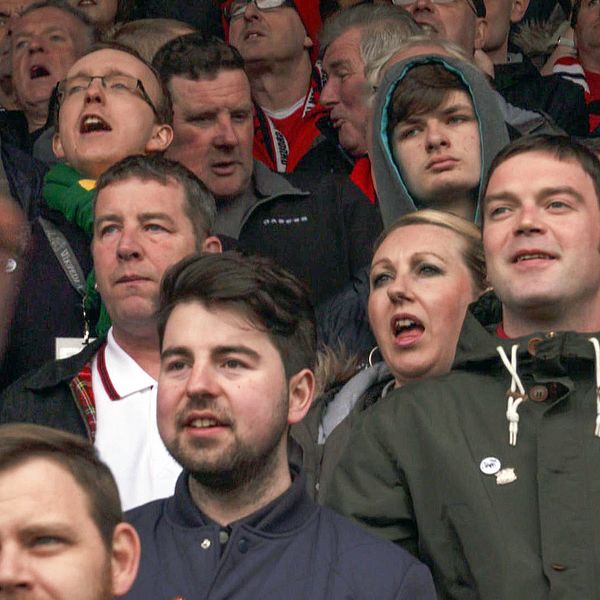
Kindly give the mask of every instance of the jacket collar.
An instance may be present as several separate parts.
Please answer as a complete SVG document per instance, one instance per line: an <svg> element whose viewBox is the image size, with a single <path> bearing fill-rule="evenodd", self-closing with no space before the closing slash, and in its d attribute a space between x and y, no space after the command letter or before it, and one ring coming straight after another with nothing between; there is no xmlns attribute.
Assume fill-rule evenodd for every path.
<svg viewBox="0 0 600 600"><path fill-rule="evenodd" d="M283 534L303 526L316 510L317 506L310 498L306 491L306 480L304 475L295 465L289 465L292 477L292 485L280 496L254 513L230 525L234 527L245 526L269 534ZM189 471L184 470L177 480L174 495L167 500L166 512L169 519L176 525L191 528L205 527L213 523L195 504L190 494L188 485Z"/></svg>
<svg viewBox="0 0 600 600"><path fill-rule="evenodd" d="M264 164L257 160L254 160L254 170L253 177L255 189L259 198L265 198L273 196L286 195L300 195L304 196L309 195L309 192L304 191L294 186L281 175L269 170Z"/></svg>

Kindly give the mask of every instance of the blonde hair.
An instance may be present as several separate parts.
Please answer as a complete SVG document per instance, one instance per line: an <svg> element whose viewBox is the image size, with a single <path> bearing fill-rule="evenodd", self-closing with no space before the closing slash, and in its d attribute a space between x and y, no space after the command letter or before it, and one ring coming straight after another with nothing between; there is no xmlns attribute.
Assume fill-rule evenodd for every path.
<svg viewBox="0 0 600 600"><path fill-rule="evenodd" d="M412 225L430 225L444 228L453 232L463 240L463 254L464 262L470 273L475 291L480 293L486 290L488 286L485 259L480 229L473 223L454 214L432 209L424 209L403 215L383 231L374 244L374 254L388 236L393 232L401 228Z"/></svg>

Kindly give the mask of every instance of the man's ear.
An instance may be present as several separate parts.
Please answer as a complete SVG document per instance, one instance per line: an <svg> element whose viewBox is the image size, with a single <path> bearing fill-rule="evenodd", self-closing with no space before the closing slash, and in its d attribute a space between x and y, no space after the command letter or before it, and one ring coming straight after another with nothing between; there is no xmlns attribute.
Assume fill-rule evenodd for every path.
<svg viewBox="0 0 600 600"><path fill-rule="evenodd" d="M166 124L155 125L152 137L147 141L145 148L145 153L159 152L163 152L168 148L172 141L173 137L173 130L171 126Z"/></svg>
<svg viewBox="0 0 600 600"><path fill-rule="evenodd" d="M55 132L52 139L52 149L56 157L60 159L64 158L64 153L59 133Z"/></svg>
<svg viewBox="0 0 600 600"><path fill-rule="evenodd" d="M482 49L485 44L487 36L487 29L488 25L486 19L478 17L476 20L475 29L474 50Z"/></svg>
<svg viewBox="0 0 600 600"><path fill-rule="evenodd" d="M313 42L311 38L307 35L305 35L304 43L303 45L304 49L309 49L313 47Z"/></svg>
<svg viewBox="0 0 600 600"><path fill-rule="evenodd" d="M201 248L201 253L222 253L222 247L220 239L216 236L209 236L203 241Z"/></svg>
<svg viewBox="0 0 600 600"><path fill-rule="evenodd" d="M111 562L112 570L112 593L116 596L121 596L127 593L133 584L137 575L141 551L139 538L137 532L130 524L122 522L118 524L113 533Z"/></svg>
<svg viewBox="0 0 600 600"><path fill-rule="evenodd" d="M288 417L288 424L292 425L301 421L307 413L313 401L315 390L315 377L313 372L309 369L303 369L291 377L288 383L289 400Z"/></svg>
<svg viewBox="0 0 600 600"><path fill-rule="evenodd" d="M513 3L511 11L511 23L519 23L523 18L526 12L530 2L530 0L513 0Z"/></svg>

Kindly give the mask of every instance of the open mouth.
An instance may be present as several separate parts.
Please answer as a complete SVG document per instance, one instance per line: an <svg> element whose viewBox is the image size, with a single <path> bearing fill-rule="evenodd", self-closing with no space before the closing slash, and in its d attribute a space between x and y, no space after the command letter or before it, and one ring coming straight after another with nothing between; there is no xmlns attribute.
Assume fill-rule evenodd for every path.
<svg viewBox="0 0 600 600"><path fill-rule="evenodd" d="M423 325L419 320L412 318L405 317L403 318L397 318L393 320L392 326L393 332L396 342L402 345L407 345L412 343L422 336L425 329Z"/></svg>
<svg viewBox="0 0 600 600"><path fill-rule="evenodd" d="M50 76L50 72L44 67L40 65L33 65L30 70L30 79L34 80L39 78L46 77Z"/></svg>
<svg viewBox="0 0 600 600"><path fill-rule="evenodd" d="M106 121L100 117L95 115L88 115L82 119L80 127L80 133L84 134L102 131L111 131L112 129Z"/></svg>
<svg viewBox="0 0 600 600"><path fill-rule="evenodd" d="M96 6L97 3L93 0L81 0L78 4L78 6Z"/></svg>
<svg viewBox="0 0 600 600"><path fill-rule="evenodd" d="M528 252L526 253L520 253L516 255L513 259L513 263L518 263L530 261L537 261L541 260L546 261L551 261L556 259L556 257L547 253L541 252Z"/></svg>

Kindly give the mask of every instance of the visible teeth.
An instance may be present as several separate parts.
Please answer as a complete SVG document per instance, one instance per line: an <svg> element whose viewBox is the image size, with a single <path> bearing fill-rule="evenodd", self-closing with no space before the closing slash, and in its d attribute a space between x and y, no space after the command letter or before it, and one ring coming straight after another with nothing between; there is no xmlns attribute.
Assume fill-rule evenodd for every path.
<svg viewBox="0 0 600 600"><path fill-rule="evenodd" d="M207 418L200 418L192 421L191 424L193 427L200 428L214 427L218 424L216 420Z"/></svg>
<svg viewBox="0 0 600 600"><path fill-rule="evenodd" d="M94 125L98 124L102 125L104 123L103 122L100 118L92 116L91 116L84 118L84 125Z"/></svg>
<svg viewBox="0 0 600 600"><path fill-rule="evenodd" d="M534 259L550 259L551 257L545 254L524 254L517 257L517 262Z"/></svg>
<svg viewBox="0 0 600 600"><path fill-rule="evenodd" d="M417 325L417 323L410 319L407 318L403 319L398 319L395 323L395 329L396 335L402 329L411 327Z"/></svg>

